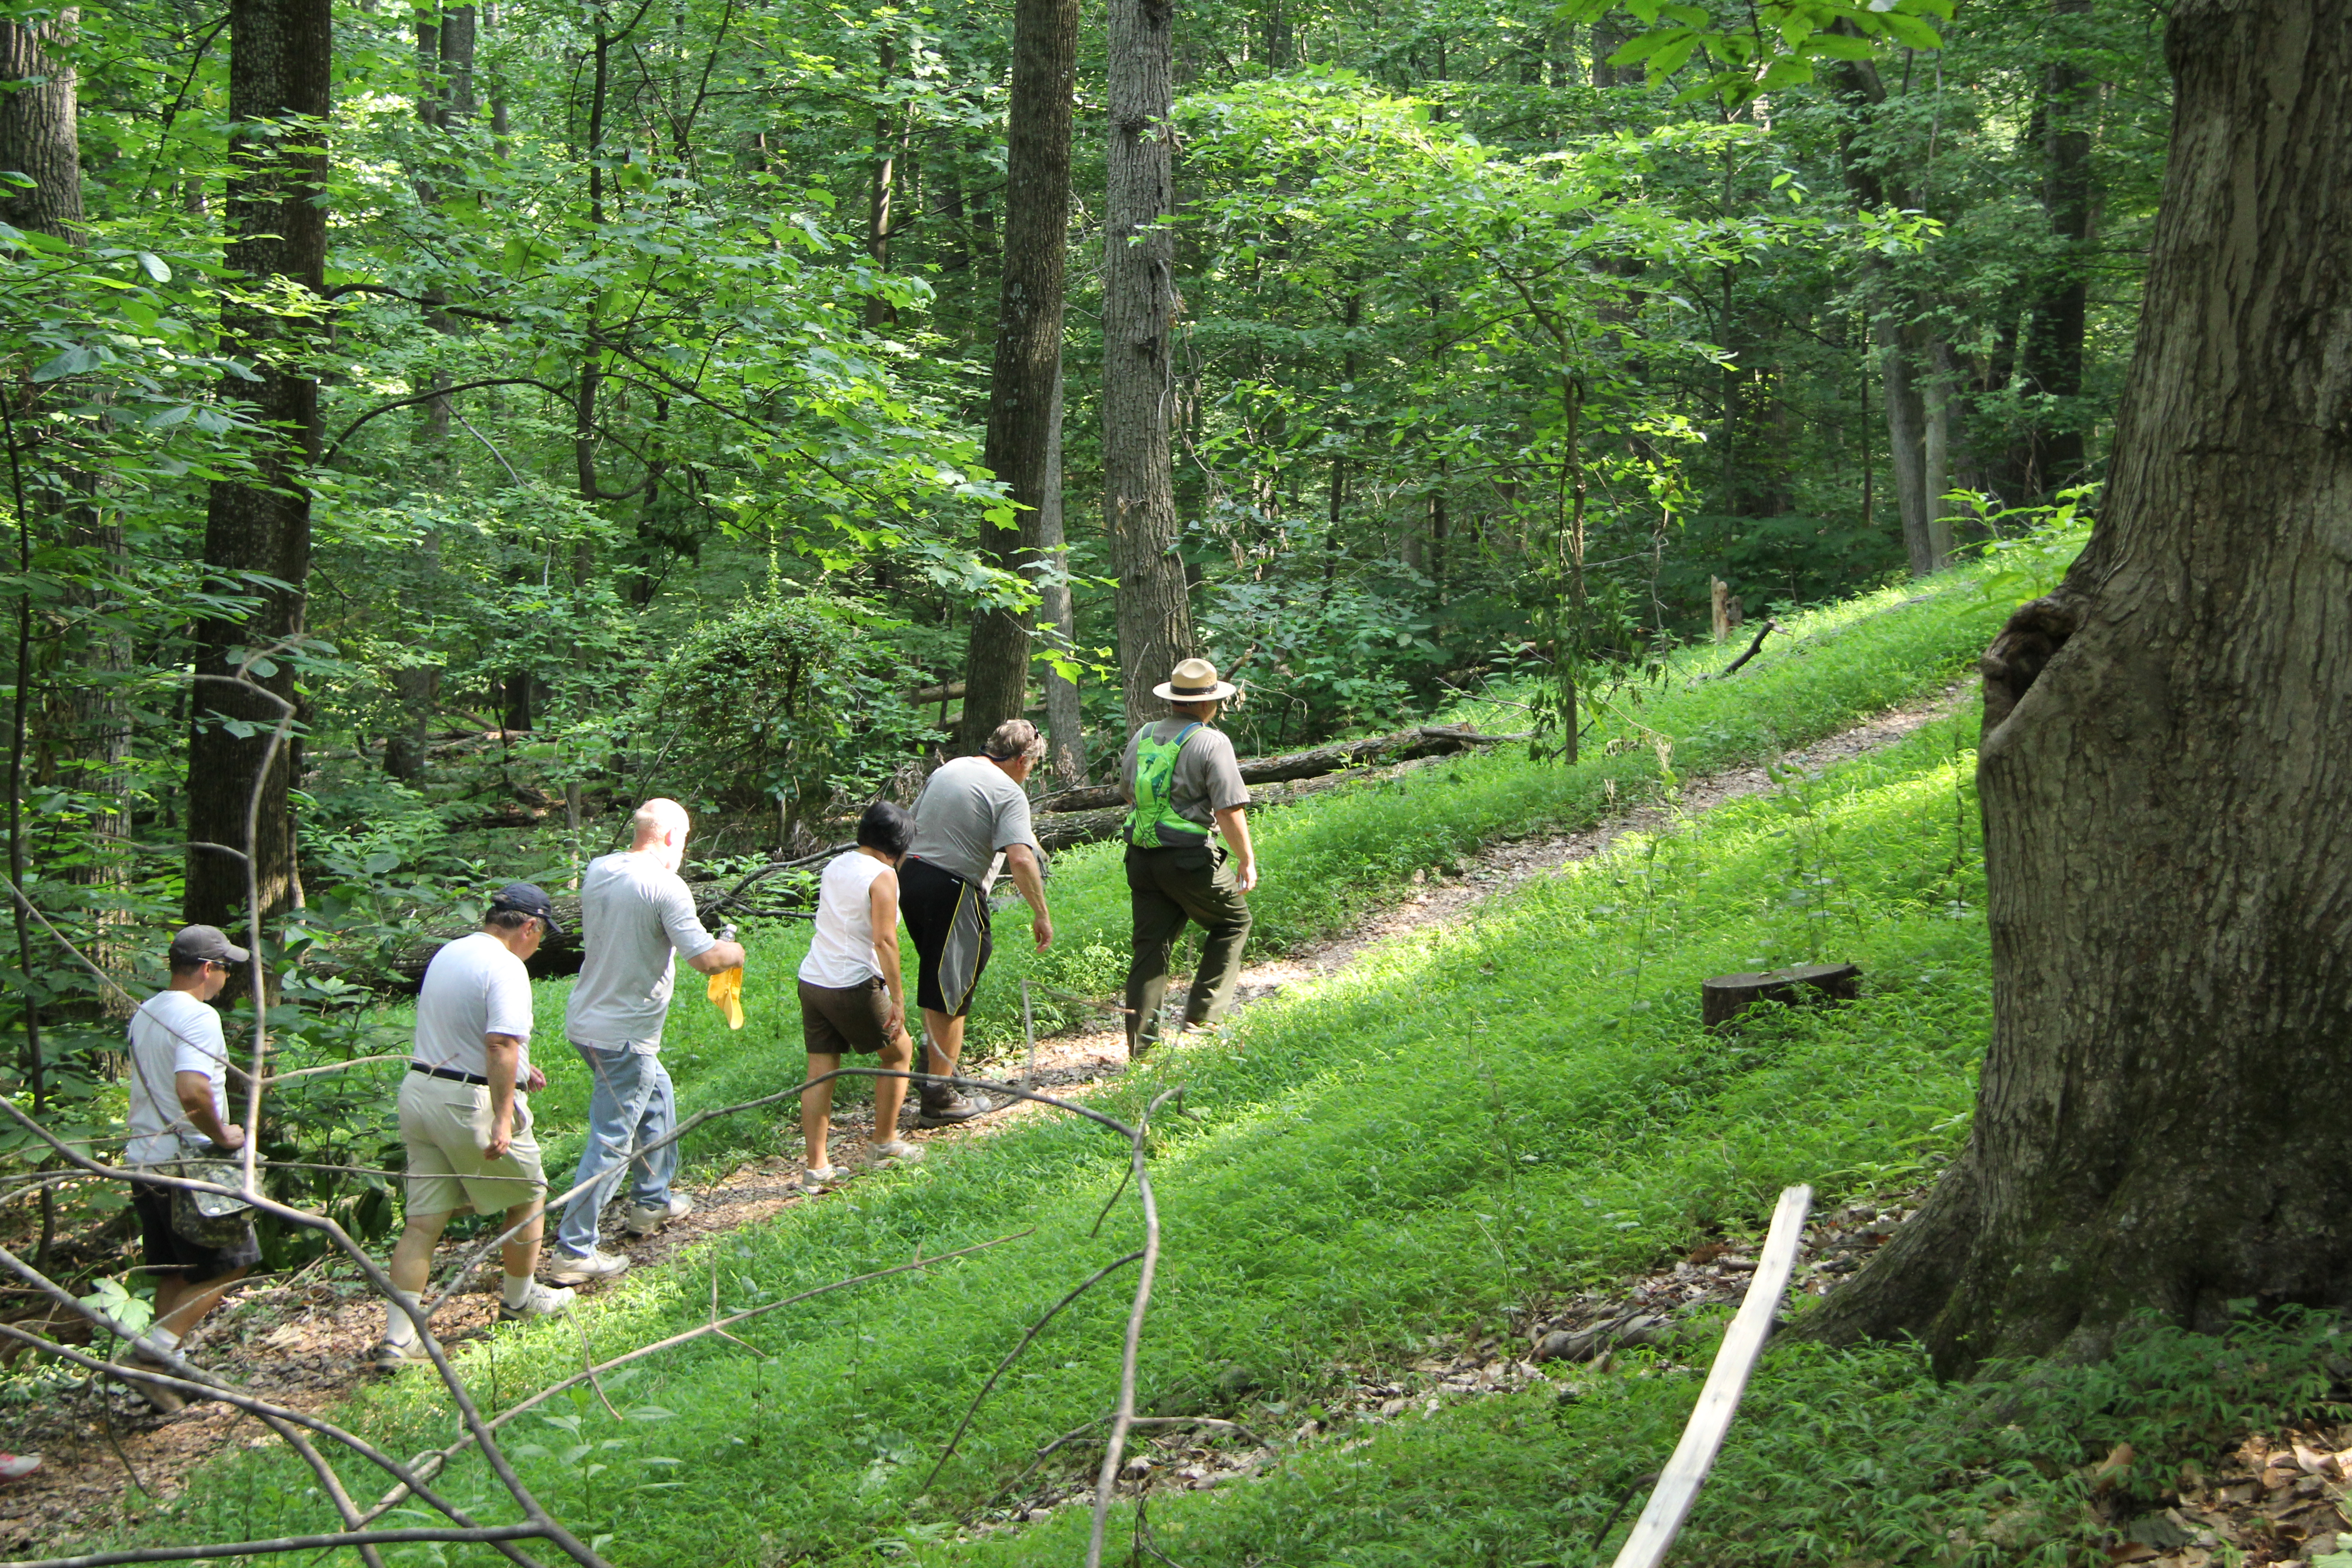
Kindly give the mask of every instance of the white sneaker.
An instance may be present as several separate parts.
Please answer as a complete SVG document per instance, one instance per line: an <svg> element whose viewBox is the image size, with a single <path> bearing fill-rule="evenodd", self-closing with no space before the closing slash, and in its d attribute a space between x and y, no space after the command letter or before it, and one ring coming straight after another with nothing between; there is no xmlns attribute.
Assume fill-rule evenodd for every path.
<svg viewBox="0 0 2352 1568"><path fill-rule="evenodd" d="M558 1251L552 1254L545 1269L546 1279L562 1285L572 1285L615 1277L630 1268L631 1261L628 1258L593 1249L583 1258Z"/></svg>
<svg viewBox="0 0 2352 1568"><path fill-rule="evenodd" d="M624 1220L624 1230L632 1237L646 1237L672 1221L683 1218L694 1212L695 1205L691 1197L684 1194L674 1194L665 1207L629 1206Z"/></svg>
<svg viewBox="0 0 2352 1568"><path fill-rule="evenodd" d="M0 1481L14 1480L31 1474L41 1468L41 1458L37 1455L17 1455L0 1453Z"/></svg>
<svg viewBox="0 0 2352 1568"><path fill-rule="evenodd" d="M804 1193L814 1194L821 1192L839 1179L841 1173L836 1166L829 1165L807 1167L794 1179L793 1184Z"/></svg>
<svg viewBox="0 0 2352 1568"><path fill-rule="evenodd" d="M914 1144L903 1139L895 1138L886 1142L877 1143L869 1142L866 1147L867 1159L876 1166L884 1166L919 1163L924 1159L926 1152L922 1146Z"/></svg>
<svg viewBox="0 0 2352 1568"><path fill-rule="evenodd" d="M524 1301L519 1306L508 1306L502 1299L497 1315L500 1321L511 1321L559 1315L567 1310L576 1298L573 1289L551 1288L533 1280L527 1289Z"/></svg>
<svg viewBox="0 0 2352 1568"><path fill-rule="evenodd" d="M387 1340L378 1343L369 1354L369 1364L378 1373L394 1373L411 1366L432 1364L430 1357L419 1341L399 1345Z"/></svg>

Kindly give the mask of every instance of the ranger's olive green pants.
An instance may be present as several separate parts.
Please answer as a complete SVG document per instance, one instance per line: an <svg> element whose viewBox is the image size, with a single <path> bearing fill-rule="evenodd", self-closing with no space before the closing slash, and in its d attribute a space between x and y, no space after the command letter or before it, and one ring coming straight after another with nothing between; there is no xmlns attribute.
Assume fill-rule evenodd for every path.
<svg viewBox="0 0 2352 1568"><path fill-rule="evenodd" d="M1125 862L1133 914L1132 961L1125 994L1130 1051L1147 1049L1160 1037L1160 1013L1168 986L1171 948L1190 919L1205 928L1202 952L1182 1017L1186 1026L1214 1020L1229 1008L1253 918L1228 853L1221 844L1198 849L1128 847Z"/></svg>

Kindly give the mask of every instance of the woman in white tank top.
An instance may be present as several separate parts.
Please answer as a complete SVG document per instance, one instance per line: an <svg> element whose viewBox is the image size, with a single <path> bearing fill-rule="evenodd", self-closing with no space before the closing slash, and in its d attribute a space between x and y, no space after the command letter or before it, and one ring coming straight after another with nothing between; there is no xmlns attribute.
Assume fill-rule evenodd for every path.
<svg viewBox="0 0 2352 1568"><path fill-rule="evenodd" d="M845 1053L876 1053L879 1067L904 1072L912 1059L912 1043L905 1026L906 998L899 958L897 868L912 844L912 815L887 802L868 806L858 826L857 848L830 860L822 874L813 942L797 974L810 1081L801 1096L805 1168L797 1184L815 1192L840 1175L827 1156L835 1073ZM923 1151L897 1136L897 1122L908 1079L883 1076L875 1081L875 1120L866 1148L869 1160L878 1165L919 1160Z"/></svg>

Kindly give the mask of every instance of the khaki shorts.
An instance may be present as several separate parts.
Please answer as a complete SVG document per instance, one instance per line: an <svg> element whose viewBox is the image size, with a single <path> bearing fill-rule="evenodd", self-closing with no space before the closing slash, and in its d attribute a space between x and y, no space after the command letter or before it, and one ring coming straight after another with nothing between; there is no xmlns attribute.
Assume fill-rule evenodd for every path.
<svg viewBox="0 0 2352 1568"><path fill-rule="evenodd" d="M543 1198L546 1187L528 1097L518 1090L509 1151L498 1161L486 1161L481 1151L492 1127L488 1088L407 1071L404 1076L398 1104L400 1130L407 1149L406 1212L414 1215L453 1213L469 1204L478 1214L499 1214L518 1204Z"/></svg>

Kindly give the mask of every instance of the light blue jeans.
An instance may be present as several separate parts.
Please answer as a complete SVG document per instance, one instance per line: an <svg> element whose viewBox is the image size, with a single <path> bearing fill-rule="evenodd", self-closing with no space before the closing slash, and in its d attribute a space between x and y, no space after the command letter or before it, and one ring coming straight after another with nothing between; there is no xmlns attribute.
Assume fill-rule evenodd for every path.
<svg viewBox="0 0 2352 1568"><path fill-rule="evenodd" d="M559 1251L576 1257L587 1255L597 1245L599 1215L627 1174L633 1203L646 1208L666 1207L670 1201L670 1183L677 1165L677 1146L673 1142L645 1155L635 1152L675 1130L676 1110L672 1082L658 1056L624 1047L592 1047L572 1042L593 1075L588 1138L572 1185L595 1178L595 1184L576 1194L565 1206L558 1236Z"/></svg>

